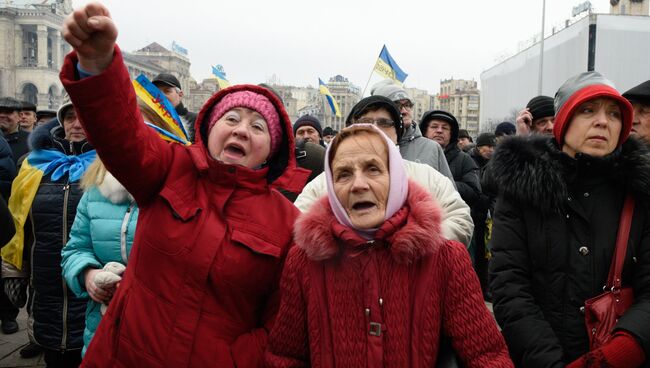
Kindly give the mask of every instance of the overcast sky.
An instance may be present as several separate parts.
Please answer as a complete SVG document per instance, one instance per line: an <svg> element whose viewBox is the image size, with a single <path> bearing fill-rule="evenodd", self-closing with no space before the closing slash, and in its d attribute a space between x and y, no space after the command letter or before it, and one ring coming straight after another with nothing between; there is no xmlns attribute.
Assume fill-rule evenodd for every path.
<svg viewBox="0 0 650 368"><path fill-rule="evenodd" d="M155 41L170 49L173 40L188 50L192 76L199 81L210 76L210 65L222 64L231 83L263 83L274 75L284 84L302 86L317 85L319 77L325 80L339 73L363 89L370 75L381 48L385 43L393 57L408 76L404 85L428 90L432 94L438 92L440 80L450 78L480 80L480 73L496 64L496 60L506 54L514 54L521 43L533 37L541 31L542 0L455 0L445 1L401 0L397 1L375 0L337 0L323 1L301 0L189 0L183 1L161 0L105 1L120 31L118 42L123 49L133 51ZM546 0L546 35L550 34L553 26L559 26L572 17L572 9L584 0ZM609 0L592 0L594 12L609 13ZM87 0L72 0L75 7L85 4Z"/></svg>

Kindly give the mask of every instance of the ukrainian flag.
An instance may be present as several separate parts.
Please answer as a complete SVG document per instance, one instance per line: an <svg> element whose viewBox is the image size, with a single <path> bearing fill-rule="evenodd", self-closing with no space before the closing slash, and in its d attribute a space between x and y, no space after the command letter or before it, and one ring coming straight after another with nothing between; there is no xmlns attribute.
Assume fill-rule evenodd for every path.
<svg viewBox="0 0 650 368"><path fill-rule="evenodd" d="M218 84L220 89L224 89L231 85L230 84L226 77L225 73L220 65L216 66L212 66L212 73L217 79Z"/></svg>
<svg viewBox="0 0 650 368"><path fill-rule="evenodd" d="M186 145L191 144L180 117L171 103L161 91L142 74L133 81L133 85L137 96L142 100L161 117L166 121L168 125L172 130L171 132L156 126L150 123L146 124L156 130L164 140L176 142Z"/></svg>
<svg viewBox="0 0 650 368"><path fill-rule="evenodd" d="M384 77L389 78L401 84L407 78L408 74L403 71L397 64L388 51L385 45L384 45L381 51L378 59L374 68L376 72Z"/></svg>
<svg viewBox="0 0 650 368"><path fill-rule="evenodd" d="M338 117L341 117L341 113L338 105L336 101L327 87L323 81L319 78L319 89L321 94L325 96L331 109L333 114L334 114Z"/></svg>

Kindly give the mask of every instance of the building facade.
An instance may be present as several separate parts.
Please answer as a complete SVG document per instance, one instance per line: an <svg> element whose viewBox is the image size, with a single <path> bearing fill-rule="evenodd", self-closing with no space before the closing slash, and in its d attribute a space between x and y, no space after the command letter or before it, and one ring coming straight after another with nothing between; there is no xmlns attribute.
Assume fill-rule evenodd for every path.
<svg viewBox="0 0 650 368"><path fill-rule="evenodd" d="M650 0L610 0L610 14L623 15L641 15L646 16L650 15Z"/></svg>
<svg viewBox="0 0 650 368"><path fill-rule="evenodd" d="M59 80L59 72L65 55L72 48L62 39L61 30L64 18L72 11L71 0L42 0L40 1L14 1L0 4L0 42L2 53L0 60L0 96L7 96L34 103L40 109L56 109L61 102L64 91Z"/></svg>
<svg viewBox="0 0 650 368"><path fill-rule="evenodd" d="M405 88L406 92L412 100L414 105L412 109L413 117L416 121L420 121L421 118L424 114L426 112L433 109L433 106L431 102L431 95L428 94L428 91L420 89L414 88Z"/></svg>
<svg viewBox="0 0 650 368"><path fill-rule="evenodd" d="M440 93L435 97L436 102L434 103L437 109L448 111L455 116L459 123L460 129L466 129L471 136L476 137L479 132L480 93L477 86L477 82L473 80L465 80L453 79L441 80L440 85Z"/></svg>
<svg viewBox="0 0 650 368"><path fill-rule="evenodd" d="M330 92L338 104L341 116L337 117L332 111L325 97L320 95L320 98L322 115L321 122L323 128L328 126L338 131L345 127L345 120L352 109L353 106L361 100L361 89L353 84L346 78L340 75L337 75L329 79L327 86Z"/></svg>

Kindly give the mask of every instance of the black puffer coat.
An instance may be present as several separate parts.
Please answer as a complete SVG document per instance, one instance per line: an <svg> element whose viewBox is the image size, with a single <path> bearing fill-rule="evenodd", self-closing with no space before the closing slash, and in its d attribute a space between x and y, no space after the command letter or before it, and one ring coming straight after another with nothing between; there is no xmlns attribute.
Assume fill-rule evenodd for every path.
<svg viewBox="0 0 650 368"><path fill-rule="evenodd" d="M43 177L33 202L30 215L32 228L25 227L25 232L33 234L33 239L25 241L25 249L30 251L31 275L30 281L34 291L32 302L32 313L34 320L34 338L38 344L49 349L62 350L74 350L83 348L83 334L85 323L85 312L88 300L76 297L68 288L62 277L61 262L61 249L67 242L76 213L77 205L82 195L78 182L69 183L67 175L54 182L49 175ZM55 149L69 154L79 154L93 149L88 142L72 143L64 139L64 130L56 120L37 128L30 136L30 146L34 149Z"/></svg>
<svg viewBox="0 0 650 368"><path fill-rule="evenodd" d="M525 138L517 137L502 142L493 156L491 166L499 191L494 217L492 240L491 284L495 315L502 329L514 362L521 367L562 367L588 351L588 338L581 308L586 300L603 292L614 248L619 219L625 194L630 193L635 197L636 203L623 275L623 285L634 287L635 301L616 326L634 335L645 351L646 357L650 357L650 205L650 157L646 148L631 138L612 154L599 159L579 154L574 159L561 152L550 138L532 136Z"/></svg>

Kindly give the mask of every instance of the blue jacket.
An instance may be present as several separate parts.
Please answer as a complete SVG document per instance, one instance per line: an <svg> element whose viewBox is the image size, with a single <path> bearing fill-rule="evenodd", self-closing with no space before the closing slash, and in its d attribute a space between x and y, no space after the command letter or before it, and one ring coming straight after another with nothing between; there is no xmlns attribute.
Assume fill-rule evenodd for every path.
<svg viewBox="0 0 650 368"><path fill-rule="evenodd" d="M101 268L107 263L113 261L126 265L131 249L138 216L138 209L130 194L108 173L100 187L93 187L84 193L77 208L77 212L67 245L62 249L62 269L63 275L70 289L78 296L84 298L88 297L85 287L84 270L88 268ZM100 305L89 298L86 313L86 321L84 333L84 354L102 317L100 313Z"/></svg>

